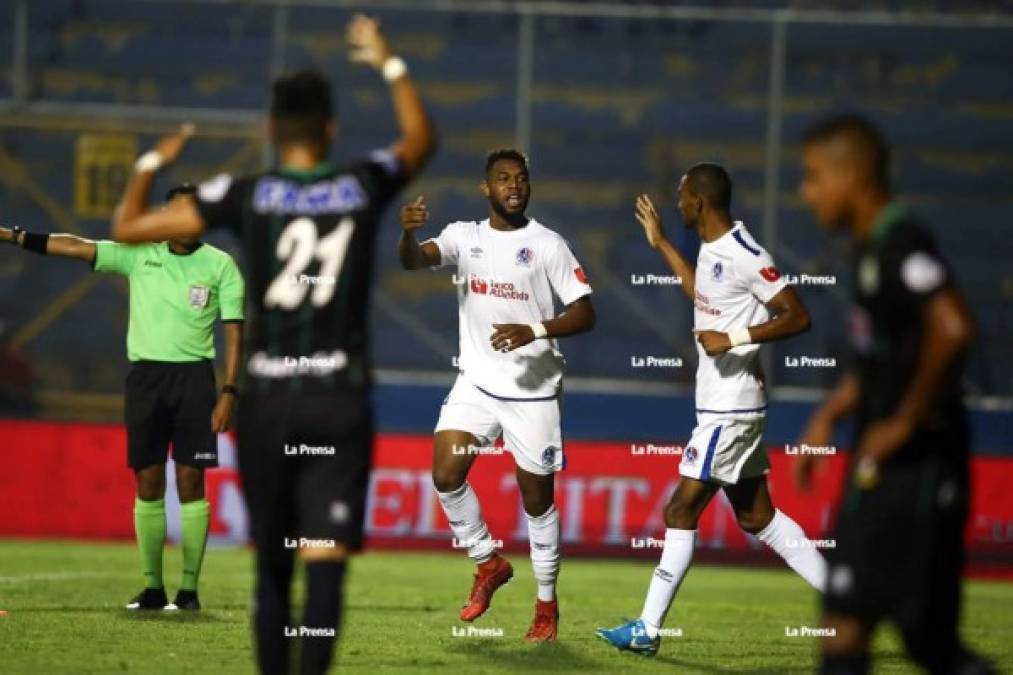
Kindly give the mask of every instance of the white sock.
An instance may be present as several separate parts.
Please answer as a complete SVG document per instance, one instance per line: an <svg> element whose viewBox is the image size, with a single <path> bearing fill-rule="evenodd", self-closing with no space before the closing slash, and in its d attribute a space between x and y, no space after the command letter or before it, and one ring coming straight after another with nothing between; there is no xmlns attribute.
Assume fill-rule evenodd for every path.
<svg viewBox="0 0 1013 675"><path fill-rule="evenodd" d="M657 636L672 603L675 595L690 565L695 544L696 530L686 530L670 528L666 530L664 546L661 559L653 574L641 616L649 637L653 638Z"/></svg>
<svg viewBox="0 0 1013 675"><path fill-rule="evenodd" d="M466 546L468 555L477 563L485 562L496 553L490 533L482 516L480 506L476 495L467 481L462 486L452 492L444 493L436 492L459 546Z"/></svg>
<svg viewBox="0 0 1013 675"><path fill-rule="evenodd" d="M794 520L775 509L773 520L756 536L781 556L789 566L820 592L824 592L826 586L827 570L826 561Z"/></svg>
<svg viewBox="0 0 1013 675"><path fill-rule="evenodd" d="M544 601L555 601L555 588L560 565L560 555L559 551L560 529L559 515L555 505L551 505L547 511L539 516L532 516L526 513L530 546L530 555L535 579L537 583L538 599Z"/></svg>

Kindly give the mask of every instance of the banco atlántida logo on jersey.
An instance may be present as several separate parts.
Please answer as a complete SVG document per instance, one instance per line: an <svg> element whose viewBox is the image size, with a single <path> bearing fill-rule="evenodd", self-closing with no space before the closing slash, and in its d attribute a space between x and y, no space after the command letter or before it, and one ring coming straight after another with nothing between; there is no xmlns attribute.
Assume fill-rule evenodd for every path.
<svg viewBox="0 0 1013 675"><path fill-rule="evenodd" d="M500 281L492 279L488 279L476 275L472 275L469 280L469 287L472 293L510 300L527 301L530 297L528 292L517 289L512 282Z"/></svg>

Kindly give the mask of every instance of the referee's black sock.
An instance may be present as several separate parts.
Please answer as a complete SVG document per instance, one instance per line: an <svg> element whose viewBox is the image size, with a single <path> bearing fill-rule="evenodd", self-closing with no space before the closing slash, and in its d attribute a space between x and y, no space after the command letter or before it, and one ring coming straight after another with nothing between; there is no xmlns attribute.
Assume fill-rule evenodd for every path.
<svg viewBox="0 0 1013 675"><path fill-rule="evenodd" d="M266 675L284 674L290 672L288 667L291 639L289 621L289 597L293 566L293 555L285 553L266 555L262 552L257 553L257 580L254 615L254 622L260 671Z"/></svg>
<svg viewBox="0 0 1013 675"><path fill-rule="evenodd" d="M310 633L301 639L301 675L319 675L326 673L331 661L333 649L339 630L340 615L343 601L343 580L347 562L343 561L319 561L309 562L305 565L306 585L306 596L304 608L303 626L310 629L321 629L316 635ZM333 635L327 635L327 629L333 629Z"/></svg>

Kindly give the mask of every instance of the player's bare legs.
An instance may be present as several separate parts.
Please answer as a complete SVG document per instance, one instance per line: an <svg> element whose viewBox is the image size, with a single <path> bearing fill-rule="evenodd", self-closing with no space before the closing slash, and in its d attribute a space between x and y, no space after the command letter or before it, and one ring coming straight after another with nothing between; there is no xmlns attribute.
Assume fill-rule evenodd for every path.
<svg viewBox="0 0 1013 675"><path fill-rule="evenodd" d="M458 430L441 430L435 434L432 472L433 482L445 514L454 533L456 545L467 549L469 557L476 562L478 568L469 597L460 614L462 621L473 621L486 611L496 589L510 579L513 573L509 562L497 555L493 541L482 515L478 499L466 478L476 456L472 449L478 446L478 440L471 433Z"/></svg>
<svg viewBox="0 0 1013 675"><path fill-rule="evenodd" d="M177 463L175 466L175 473L177 490L181 504L193 502L205 498L204 468L199 467L193 467ZM163 472L163 482L164 480L164 470Z"/></svg>
<svg viewBox="0 0 1013 675"><path fill-rule="evenodd" d="M755 535L783 558L787 564L815 588L821 592L825 589L827 570L826 562L813 543L795 521L773 507L765 475L743 479L738 484L724 486L724 490L734 509L738 523L743 530Z"/></svg>
<svg viewBox="0 0 1013 675"><path fill-rule="evenodd" d="M755 535L768 526L775 516L775 512L765 478L761 476L742 480L739 484L725 486L724 491L734 510L738 524L745 531Z"/></svg>
<svg viewBox="0 0 1013 675"><path fill-rule="evenodd" d="M135 481L138 498L145 501L151 501L160 500L164 498L166 483L165 464L155 464L135 472Z"/></svg>
<svg viewBox="0 0 1013 675"><path fill-rule="evenodd" d="M718 489L716 486L688 477L681 477L676 489L665 508L664 515L666 526L670 529L695 530L702 513Z"/></svg>
<svg viewBox="0 0 1013 675"><path fill-rule="evenodd" d="M196 610L200 608L197 590L199 577L203 562L210 521L210 505L205 496L204 468L185 465L177 462L175 466L176 484L180 503L181 549L183 560L183 572L180 587L173 604L179 609Z"/></svg>
<svg viewBox="0 0 1013 675"><path fill-rule="evenodd" d="M470 449L478 446L478 440L471 433L455 430L444 430L436 433L434 439L434 447L432 469L433 484L439 494L451 492L463 486L476 456Z"/></svg>
<svg viewBox="0 0 1013 675"><path fill-rule="evenodd" d="M559 567L559 545L560 533L559 516L554 504L554 472L543 475L532 473L518 467L516 475L528 524L531 561L538 588L535 615L525 639L531 641L551 641L556 639L558 628L558 607L555 590Z"/></svg>

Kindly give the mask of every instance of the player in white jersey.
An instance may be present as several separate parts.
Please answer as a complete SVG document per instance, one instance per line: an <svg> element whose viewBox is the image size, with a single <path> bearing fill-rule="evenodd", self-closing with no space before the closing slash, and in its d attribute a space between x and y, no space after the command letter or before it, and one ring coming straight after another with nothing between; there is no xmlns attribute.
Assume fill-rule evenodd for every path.
<svg viewBox="0 0 1013 675"><path fill-rule="evenodd" d="M462 543L478 567L469 597L459 617L472 622L487 610L494 591L514 575L510 563L497 554L494 541L483 519L476 494L465 479L477 455L500 437L517 464L516 475L528 524L532 565L538 589L535 617L525 639L549 642L557 637L558 611L555 588L559 567L559 516L554 504L554 474L565 466L560 423L560 401L564 363L555 338L591 331L595 321L588 280L563 237L525 215L530 193L527 158L517 150L490 152L480 189L490 204L489 218L480 222L455 222L446 226L439 235L420 244L414 234L429 218L422 196L401 210L403 230L399 246L400 261L407 270L455 266L459 305L459 376L443 405L435 433L432 475L434 486L457 541ZM555 316L553 296L566 308Z"/></svg>
<svg viewBox="0 0 1013 675"><path fill-rule="evenodd" d="M759 356L759 343L786 338L809 329L809 316L797 295L780 276L769 254L758 244L741 222L730 219L731 183L727 173L720 165L704 163L693 166L680 181L677 205L686 227L697 231L702 241L696 267L691 266L664 236L659 215L646 194L637 199L637 218L644 228L648 243L660 252L682 283L682 290L694 301L694 330L699 358L696 392L697 424L683 453L679 471L682 477L663 513L667 527L661 560L653 575L641 617L612 629L597 629L599 637L621 649L654 656L660 644L659 630L691 562L699 517L718 490L724 490L743 529L768 545L811 585L823 591L827 564L796 522L773 507L765 478L770 466L762 442L767 402Z"/></svg>

